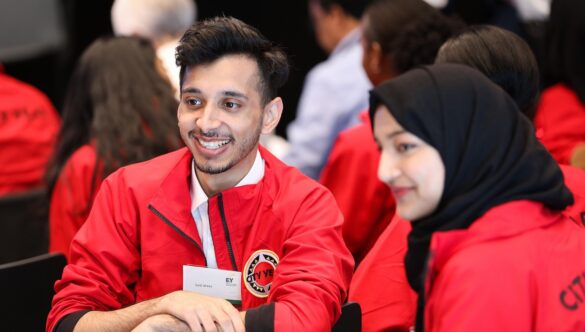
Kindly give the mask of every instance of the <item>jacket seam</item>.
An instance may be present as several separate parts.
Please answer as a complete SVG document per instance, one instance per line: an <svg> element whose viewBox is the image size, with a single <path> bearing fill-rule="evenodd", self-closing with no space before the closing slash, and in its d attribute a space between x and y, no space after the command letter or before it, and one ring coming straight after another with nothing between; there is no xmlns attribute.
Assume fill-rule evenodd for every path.
<svg viewBox="0 0 585 332"><path fill-rule="evenodd" d="M197 242L181 230L160 212L150 204L149 203L148 208L150 210L157 216L161 219L174 230L189 241L191 243L201 252L203 257L205 261L205 266L207 266L207 260L203 250L202 249Z"/></svg>
<svg viewBox="0 0 585 332"><path fill-rule="evenodd" d="M238 270L233 250L230 236L224 209L223 200L223 196L220 192L218 195L218 206L221 218L225 236L227 248L234 271L238 271Z"/></svg>

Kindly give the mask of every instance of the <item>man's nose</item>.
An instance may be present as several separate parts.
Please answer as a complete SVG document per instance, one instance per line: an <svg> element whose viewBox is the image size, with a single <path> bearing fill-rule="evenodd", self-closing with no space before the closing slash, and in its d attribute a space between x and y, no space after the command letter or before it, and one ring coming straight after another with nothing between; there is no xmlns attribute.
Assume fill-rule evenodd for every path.
<svg viewBox="0 0 585 332"><path fill-rule="evenodd" d="M222 122L219 119L219 110L213 104L207 104L201 111L199 115L196 120L196 125L200 128L202 132L206 132L218 128Z"/></svg>

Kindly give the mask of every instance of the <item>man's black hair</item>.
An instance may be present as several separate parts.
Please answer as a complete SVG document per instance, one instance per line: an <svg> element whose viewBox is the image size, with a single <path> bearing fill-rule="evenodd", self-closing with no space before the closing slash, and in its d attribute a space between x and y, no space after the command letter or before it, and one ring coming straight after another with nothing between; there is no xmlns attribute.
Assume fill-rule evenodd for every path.
<svg viewBox="0 0 585 332"><path fill-rule="evenodd" d="M333 5L338 5L344 12L353 17L359 20L370 1L368 0L312 0L319 4L321 8L323 8L328 13Z"/></svg>
<svg viewBox="0 0 585 332"><path fill-rule="evenodd" d="M263 105L277 96L277 90L284 85L288 78L289 72L288 60L282 49L268 40L255 28L233 17L218 17L198 22L188 29L182 37L176 51L176 62L180 68L180 85L182 89L184 76L187 67L211 63L220 58L227 55L247 55L258 63L260 78L260 86Z"/></svg>

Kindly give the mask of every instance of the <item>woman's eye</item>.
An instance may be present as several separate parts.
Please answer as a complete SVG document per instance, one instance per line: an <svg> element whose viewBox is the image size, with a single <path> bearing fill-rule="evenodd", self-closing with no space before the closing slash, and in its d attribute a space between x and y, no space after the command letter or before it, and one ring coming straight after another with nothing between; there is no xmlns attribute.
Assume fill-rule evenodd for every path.
<svg viewBox="0 0 585 332"><path fill-rule="evenodd" d="M403 152L407 152L413 149L413 148L417 146L415 144L405 143L401 143L397 145L397 151L403 153Z"/></svg>

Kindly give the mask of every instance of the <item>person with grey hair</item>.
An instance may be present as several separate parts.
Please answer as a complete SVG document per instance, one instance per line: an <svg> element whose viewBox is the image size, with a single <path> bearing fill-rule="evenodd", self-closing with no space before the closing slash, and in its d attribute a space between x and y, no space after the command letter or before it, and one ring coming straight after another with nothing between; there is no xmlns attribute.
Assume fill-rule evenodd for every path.
<svg viewBox="0 0 585 332"><path fill-rule="evenodd" d="M177 99L179 90L179 68L175 62L175 49L178 45L180 36L197 20L197 8L194 0L115 0L111 10L111 18L114 34L118 36L138 36L150 40L156 49L158 57L170 81L175 89Z"/></svg>

